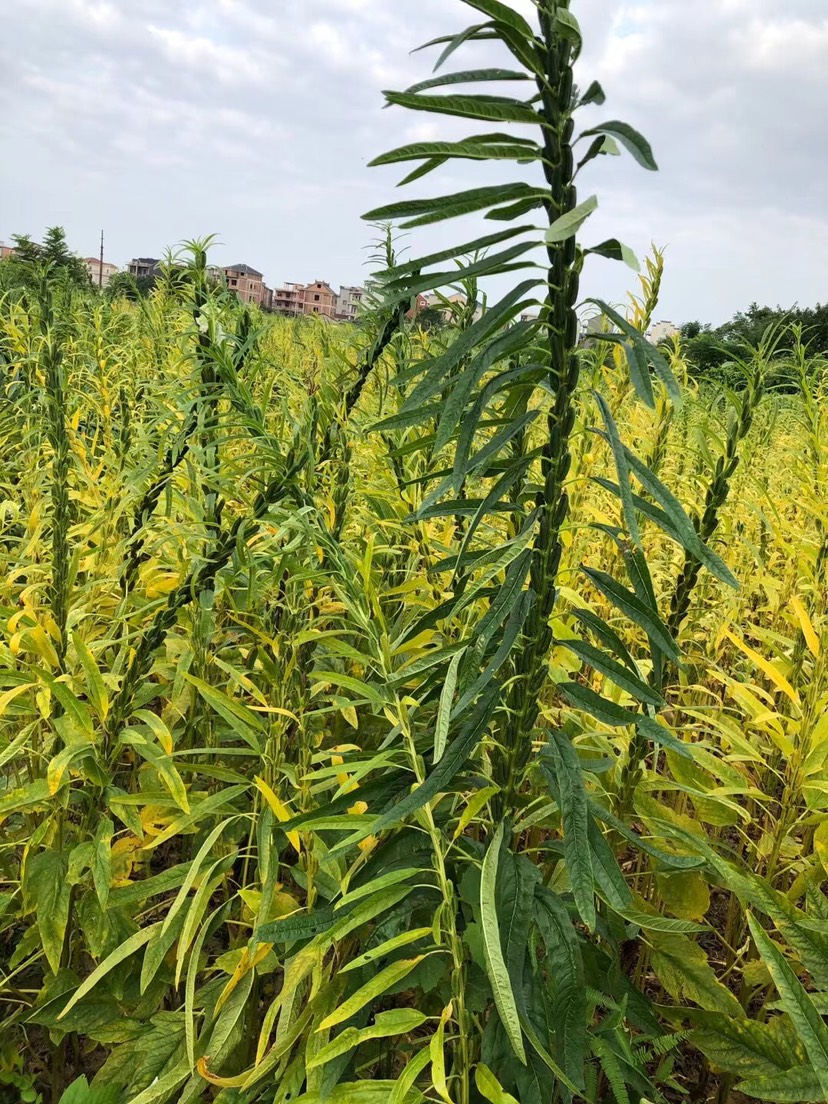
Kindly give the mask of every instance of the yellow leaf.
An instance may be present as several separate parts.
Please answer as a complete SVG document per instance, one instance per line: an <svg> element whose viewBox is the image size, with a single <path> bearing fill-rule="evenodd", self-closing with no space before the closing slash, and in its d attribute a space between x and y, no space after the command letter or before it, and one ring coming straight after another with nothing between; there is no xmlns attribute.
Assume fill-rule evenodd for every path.
<svg viewBox="0 0 828 1104"><path fill-rule="evenodd" d="M249 948L244 948L244 952L232 975L218 999L215 1010L216 1015L238 984L247 973L261 963L272 949L273 944L259 944L252 958L249 953Z"/></svg>
<svg viewBox="0 0 828 1104"><path fill-rule="evenodd" d="M265 798L273 812L282 824L292 819L292 814L267 783L257 775L254 779L256 785ZM287 833L288 839L298 854L301 849L300 837L298 832L292 831Z"/></svg>
<svg viewBox="0 0 828 1104"><path fill-rule="evenodd" d="M791 604L799 622L803 635L809 649L814 657L818 657L820 653L820 641L806 610L798 597L794 596L791 600Z"/></svg>
<svg viewBox="0 0 828 1104"><path fill-rule="evenodd" d="M800 704L799 696L787 680L776 667L759 653L750 647L729 630L725 630L725 636L745 654L770 680L775 686L791 700L798 708Z"/></svg>
<svg viewBox="0 0 828 1104"><path fill-rule="evenodd" d="M368 808L368 804L362 800L356 802L353 806L349 807L347 811L350 815L361 815L367 812Z"/></svg>
<svg viewBox="0 0 828 1104"><path fill-rule="evenodd" d="M828 872L828 820L823 820L819 825L814 833L813 841L815 852L821 863L825 871Z"/></svg>

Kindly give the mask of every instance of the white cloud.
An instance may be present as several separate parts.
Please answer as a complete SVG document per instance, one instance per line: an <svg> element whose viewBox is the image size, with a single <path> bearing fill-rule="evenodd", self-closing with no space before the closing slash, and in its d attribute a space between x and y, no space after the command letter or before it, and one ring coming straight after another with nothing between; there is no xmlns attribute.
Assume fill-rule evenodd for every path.
<svg viewBox="0 0 828 1104"><path fill-rule="evenodd" d="M429 75L434 55L409 52L425 40L484 18L459 0L134 0L25 0L0 5L0 144L0 238L61 221L80 252L89 252L103 220L115 261L154 252L183 238L218 230L227 244L225 260L247 259L274 281L320 275L347 283L358 279L369 232L359 213L394 198L399 169L366 170L366 163L381 151L404 143L464 133L463 122L381 108L381 88L404 86ZM651 140L662 172L647 175L628 159L606 159L585 174L582 193L598 192L601 206L591 231L625 237L641 253L652 240L670 244L663 313L720 320L753 298L773 302L814 301L828 282L828 225L823 194L828 162L828 125L823 108L828 96L828 21L823 0L708 0L689 9L686 0L580 0L573 4L587 41L578 80L601 79L610 98L604 108L588 108L584 119L621 118L640 128ZM411 187L412 197L508 178L509 168L448 166ZM622 267L603 263L590 271L587 290L619 298L629 280ZM464 240L479 225L473 217L463 224L409 237L412 249ZM473 44L455 57L458 68L488 63L490 48ZM514 6L532 19L532 0L515 0Z"/></svg>

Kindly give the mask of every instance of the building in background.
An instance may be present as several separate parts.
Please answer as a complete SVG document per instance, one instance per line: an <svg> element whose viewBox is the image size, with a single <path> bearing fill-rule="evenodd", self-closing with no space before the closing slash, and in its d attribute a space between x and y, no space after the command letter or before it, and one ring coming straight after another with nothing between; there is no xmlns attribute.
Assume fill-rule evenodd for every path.
<svg viewBox="0 0 828 1104"><path fill-rule="evenodd" d="M243 302L255 305L269 309L267 305L269 289L264 285L262 273L246 264L237 264L223 269L228 289L236 293Z"/></svg>
<svg viewBox="0 0 828 1104"><path fill-rule="evenodd" d="M303 314L316 314L331 319L335 316L337 297L330 285L323 281L318 280L310 284L304 286L302 290L303 304Z"/></svg>
<svg viewBox="0 0 828 1104"><path fill-rule="evenodd" d="M334 318L341 321L355 321L358 316L359 310L363 301L364 291L363 287L351 287L341 286L336 299Z"/></svg>
<svg viewBox="0 0 828 1104"><path fill-rule="evenodd" d="M144 257L141 257L132 259L127 268L129 275L136 279L143 278L154 279L158 274L162 262L160 259Z"/></svg>
<svg viewBox="0 0 828 1104"><path fill-rule="evenodd" d="M0 241L0 260L1 260L13 255L15 251L14 247L6 244Z"/></svg>
<svg viewBox="0 0 828 1104"><path fill-rule="evenodd" d="M646 336L652 344L657 345L665 341L669 341L680 333L680 328L670 321L660 321L653 324Z"/></svg>
<svg viewBox="0 0 828 1104"><path fill-rule="evenodd" d="M291 316L296 316L303 313L303 285L298 283L287 283L282 287L273 290L272 309L278 313Z"/></svg>
<svg viewBox="0 0 828 1104"><path fill-rule="evenodd" d="M84 259L84 263L89 271L92 282L95 286L107 287L113 275L119 271L118 266L106 261L101 264L100 258L88 257Z"/></svg>

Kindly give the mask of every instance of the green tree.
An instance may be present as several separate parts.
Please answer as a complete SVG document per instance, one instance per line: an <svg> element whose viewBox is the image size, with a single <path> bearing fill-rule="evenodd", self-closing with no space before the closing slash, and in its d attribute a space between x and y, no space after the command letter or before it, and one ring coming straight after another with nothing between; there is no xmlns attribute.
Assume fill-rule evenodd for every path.
<svg viewBox="0 0 828 1104"><path fill-rule="evenodd" d="M92 282L88 268L80 257L68 249L64 227L55 226L48 229L42 243L36 243L29 234L12 234L15 252L3 262L0 274L0 287L19 287L32 286L40 280L43 270L47 269L78 288L91 288Z"/></svg>

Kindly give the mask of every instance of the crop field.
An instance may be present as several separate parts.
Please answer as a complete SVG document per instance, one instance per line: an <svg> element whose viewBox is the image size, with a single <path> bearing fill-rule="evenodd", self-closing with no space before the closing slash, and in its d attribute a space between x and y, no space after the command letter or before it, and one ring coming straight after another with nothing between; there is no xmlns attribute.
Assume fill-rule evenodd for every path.
<svg viewBox="0 0 828 1104"><path fill-rule="evenodd" d="M405 148L385 160L468 158L542 163L546 181L393 204L369 218L429 222L480 209L542 222L549 267L528 268L476 318L480 279L506 276L529 255L511 226L441 255L402 263L389 230L365 313L354 327L252 312L208 276L208 242L188 243L138 302L73 289L52 271L0 295L0 1098L55 1104L418 1104L678 1104L828 1100L828 368L798 329L775 329L728 364L726 380L698 375L678 339L656 350L643 339L656 307L664 259L653 252L623 306L600 305L606 328L579 341L575 313L590 201L578 204L573 185L571 65L577 27L565 4L540 4L540 31L494 0L472 0L520 64L547 67L539 103L446 95L443 110L504 126L542 119L542 145L505 135ZM459 284L466 297L427 330L411 308L418 291ZM628 148L646 168L653 155L637 131L614 122L588 132ZM387 94L404 107L432 92ZM594 252L631 260L615 240Z"/></svg>

